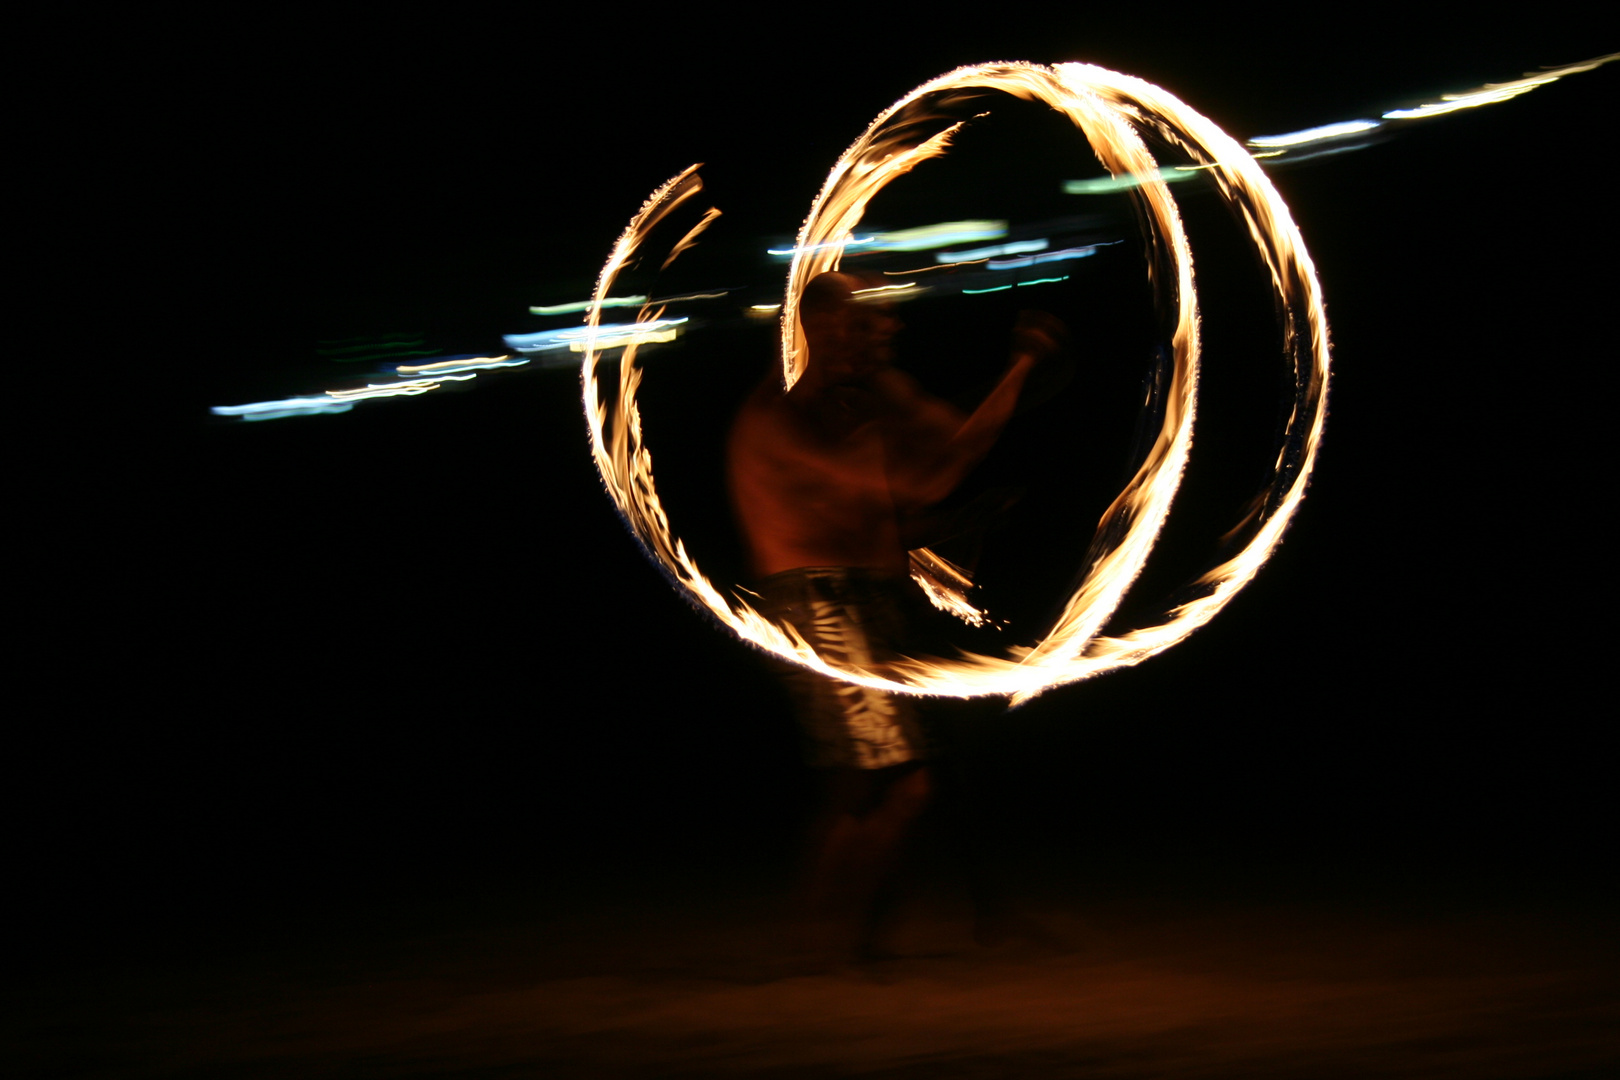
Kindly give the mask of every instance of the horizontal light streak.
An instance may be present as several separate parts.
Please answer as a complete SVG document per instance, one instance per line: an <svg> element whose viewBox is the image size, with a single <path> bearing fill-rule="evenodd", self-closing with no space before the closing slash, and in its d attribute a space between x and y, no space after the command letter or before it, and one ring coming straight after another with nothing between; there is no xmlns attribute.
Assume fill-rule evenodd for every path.
<svg viewBox="0 0 1620 1080"><path fill-rule="evenodd" d="M611 348L621 345L653 340L666 341L672 337L649 338L643 335L658 335L689 321L686 317L672 319L658 319L636 323L561 328L524 334L504 335L503 342L514 351L528 355L555 350L580 351L574 347L594 339L596 348Z"/></svg>
<svg viewBox="0 0 1620 1080"><path fill-rule="evenodd" d="M1140 173L1123 173L1119 175L1081 180L1063 181L1062 189L1065 194L1084 195L1109 194L1124 191L1157 181L1174 182L1189 179L1194 173L1172 170L1168 172L1156 168Z"/></svg>
<svg viewBox="0 0 1620 1080"><path fill-rule="evenodd" d="M1088 257L1095 254L1099 247L1104 245L1099 244L1061 250L1023 258L998 261L992 260L987 263L988 269L1000 271Z"/></svg>
<svg viewBox="0 0 1620 1080"><path fill-rule="evenodd" d="M975 219L940 223L908 229L876 233L864 239L835 240L819 242L810 246L768 250L768 254L776 256L794 256L837 248L847 253L855 253L851 249L860 248L862 253L876 251L924 251L956 244L996 239L1007 236L1008 222L1003 220L979 220Z"/></svg>
<svg viewBox="0 0 1620 1080"><path fill-rule="evenodd" d="M1265 148L1289 147L1322 140L1333 139L1376 129L1383 125L1378 121L1362 119L1322 125L1283 134L1257 136L1247 140L1247 145Z"/></svg>
<svg viewBox="0 0 1620 1080"><path fill-rule="evenodd" d="M326 395L298 397L233 406L214 406L209 411L215 415L238 417L244 420L260 420L281 418L289 416L347 412L353 408L353 403L337 401Z"/></svg>
<svg viewBox="0 0 1620 1080"><path fill-rule="evenodd" d="M554 305L530 306L529 313L537 315L557 315L583 312L590 308L592 301L586 300L576 302ZM609 308L618 307L638 306L647 303L647 296L605 297L600 306Z"/></svg>
<svg viewBox="0 0 1620 1080"><path fill-rule="evenodd" d="M457 357L420 365L400 365L395 368L395 373L402 376L423 374L432 375L452 375L470 371L491 370L526 365L531 362L526 358L516 359L506 355L494 357Z"/></svg>
<svg viewBox="0 0 1620 1080"><path fill-rule="evenodd" d="M1502 83L1490 83L1474 90L1442 95L1438 101L1425 102L1413 107L1388 111L1383 114L1384 119L1402 120L1409 119L1422 119L1445 114L1463 109L1502 102L1572 74L1589 71L1620 58L1620 53L1613 53L1537 73L1528 73L1522 78Z"/></svg>
<svg viewBox="0 0 1620 1080"><path fill-rule="evenodd" d="M955 261L961 262L985 260L1002 255L1015 255L1046 250L1050 243L1049 237L1030 240L1012 242L970 250L951 252L938 252L935 257L937 262L943 263Z"/></svg>

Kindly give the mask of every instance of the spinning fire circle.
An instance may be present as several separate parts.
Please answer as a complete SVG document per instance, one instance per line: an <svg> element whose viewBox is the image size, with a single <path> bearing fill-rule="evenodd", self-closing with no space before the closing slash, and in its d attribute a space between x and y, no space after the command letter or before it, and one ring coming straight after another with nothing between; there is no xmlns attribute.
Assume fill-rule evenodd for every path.
<svg viewBox="0 0 1620 1080"><path fill-rule="evenodd" d="M1177 643L1214 616L1250 580L1274 550L1304 494L1323 430L1329 366L1328 330L1315 271L1286 206L1251 156L1220 128L1167 92L1142 80L1089 65L1002 63L961 68L921 86L881 114L835 164L797 239L781 313L783 383L790 387L803 371L806 350L796 314L801 291L816 274L835 268L869 201L891 181L926 159L944 154L959 123L924 138L919 132L941 94L997 90L1047 105L1072 119L1110 175L1127 183L1145 225L1149 274L1174 354L1160 429L1147 457L1101 519L1090 565L1051 629L1038 643L997 656L913 657L865 670L822 658L790 629L763 617L742 598L725 596L705 577L676 536L658 499L635 396L640 380L634 343L623 349L616 388L606 401L596 370L609 343L588 339L583 368L584 401L594 458L610 496L650 556L689 598L747 641L792 662L846 681L906 693L952 696L1004 695L1018 703L1052 687L1139 662ZM1174 200L1142 138L1144 132L1184 153L1208 174L1244 223L1268 273L1281 317L1284 354L1293 374L1294 398L1270 482L1233 534L1241 540L1240 550L1190 583L1185 599L1145 626L1112 636L1100 632L1145 564L1172 504L1191 446L1199 365L1198 313L1191 254ZM586 326L595 331L608 290L655 225L702 188L693 166L655 191L618 240L597 284ZM674 248L678 254L712 218L713 212ZM959 594L940 596L934 582L935 602L967 604ZM913 552L914 567L930 556Z"/></svg>

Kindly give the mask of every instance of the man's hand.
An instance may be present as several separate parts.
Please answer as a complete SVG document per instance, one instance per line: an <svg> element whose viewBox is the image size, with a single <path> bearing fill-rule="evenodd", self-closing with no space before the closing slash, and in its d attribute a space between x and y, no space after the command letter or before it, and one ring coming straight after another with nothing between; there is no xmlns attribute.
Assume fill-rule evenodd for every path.
<svg viewBox="0 0 1620 1080"><path fill-rule="evenodd" d="M1033 364L1058 352L1066 346L1068 338L1067 328L1063 322L1048 312L1026 309L1018 313L1012 335L1012 360L1016 364L1023 360Z"/></svg>

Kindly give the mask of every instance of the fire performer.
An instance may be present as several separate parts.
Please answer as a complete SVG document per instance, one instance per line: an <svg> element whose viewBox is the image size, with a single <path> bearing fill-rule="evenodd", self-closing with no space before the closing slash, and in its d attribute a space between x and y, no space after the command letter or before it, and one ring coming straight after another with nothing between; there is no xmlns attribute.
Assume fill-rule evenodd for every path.
<svg viewBox="0 0 1620 1080"><path fill-rule="evenodd" d="M750 556L764 614L791 625L824 657L867 667L905 653L918 622L906 613L929 605L909 576L907 533L928 508L948 496L992 446L1014 411L1031 370L1059 347L1063 326L1051 316L1027 312L1018 318L1008 370L971 416L926 392L911 378L893 367L893 339L902 326L877 289L851 274L829 272L812 279L802 295L800 313L809 355L803 375L786 394L770 376L747 399L733 424L728 451L728 478L734 511ZM813 765L821 773L825 805L813 833L800 902L810 948L873 955L880 910L902 843L935 789L930 741L917 716L918 699L842 682L794 666L785 673Z"/></svg>

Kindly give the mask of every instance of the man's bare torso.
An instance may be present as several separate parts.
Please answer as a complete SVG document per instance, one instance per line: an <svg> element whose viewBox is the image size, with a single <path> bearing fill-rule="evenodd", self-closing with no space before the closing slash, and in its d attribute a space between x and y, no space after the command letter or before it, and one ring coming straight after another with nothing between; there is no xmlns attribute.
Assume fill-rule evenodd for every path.
<svg viewBox="0 0 1620 1080"><path fill-rule="evenodd" d="M884 424L888 410L873 389L848 389L833 398L824 396L809 409L769 381L749 396L733 427L728 457L731 495L757 577L806 566L864 567L904 575L907 566L889 473Z"/></svg>
<svg viewBox="0 0 1620 1080"><path fill-rule="evenodd" d="M901 533L907 517L944 498L989 448L1012 412L1025 379L1038 359L1056 348L1051 330L1028 329L1017 335L1008 371L971 417L926 392L909 376L893 368L891 340L901 327L888 304L861 301L861 280L851 275L827 272L808 285L800 308L810 359L799 381L785 394L773 378L765 380L748 399L734 423L728 449L728 478L734 510L758 578L801 567L858 567L904 576L910 560Z"/></svg>

